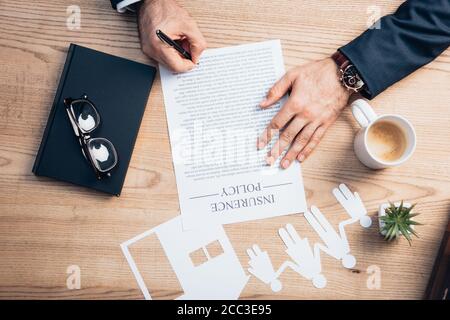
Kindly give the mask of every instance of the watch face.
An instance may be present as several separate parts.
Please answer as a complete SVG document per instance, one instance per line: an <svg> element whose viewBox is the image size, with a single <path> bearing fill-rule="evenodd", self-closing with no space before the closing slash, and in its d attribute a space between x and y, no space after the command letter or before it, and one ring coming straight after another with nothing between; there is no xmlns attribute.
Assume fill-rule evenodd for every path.
<svg viewBox="0 0 450 320"><path fill-rule="evenodd" d="M364 83L360 77L357 70L355 66L351 65L347 66L349 67L346 67L344 71L343 70L342 80L345 86L349 88L354 90L358 90L362 88L364 85Z"/></svg>

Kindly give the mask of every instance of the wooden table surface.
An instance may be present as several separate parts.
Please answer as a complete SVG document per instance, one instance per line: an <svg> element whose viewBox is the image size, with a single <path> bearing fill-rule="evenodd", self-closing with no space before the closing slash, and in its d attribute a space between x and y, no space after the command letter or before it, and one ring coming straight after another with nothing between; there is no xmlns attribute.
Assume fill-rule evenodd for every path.
<svg viewBox="0 0 450 320"><path fill-rule="evenodd" d="M121 15L112 10L107 0L78 0L81 11L81 29L72 31L66 27L66 8L75 1L30 1L0 0L0 212L0 298L139 299L143 297L120 249L120 243L177 215L178 201L159 76L152 89L121 197L111 197L76 186L32 175L31 171L59 80L69 43L73 42L141 62L149 62L140 50L134 15ZM274 298L301 299L401 299L422 298L450 210L450 51L446 50L438 59L384 92L372 102L378 113L396 113L407 117L417 129L418 148L409 162L398 168L373 172L360 164L352 151L352 139L358 128L347 109L330 130L314 154L303 166L308 204L319 206L335 226L346 217L344 212L331 193L332 188L343 181L359 192L375 222L368 231L355 224L348 228L349 243L358 263L354 269L347 270L329 256L322 255L323 271L329 282L325 289L315 289L309 281L289 270L282 275L283 291L276 293L252 276L240 297L246 299ZM180 2L198 22L211 48L228 46L271 39L281 39L286 68L325 57L366 29L371 0L336 1L244 0L186 0ZM288 258L277 232L278 228L290 222L311 241L320 241L301 215L289 216L224 226L244 268L247 268L246 249L255 242L270 253L276 268ZM416 219L426 225L417 228L421 236L411 247L404 240L387 244L378 233L376 213L379 204L388 200L402 200L418 202L417 210L423 213ZM145 280L154 298L172 299L181 294L181 289L156 238L150 238L135 251L141 263L146 263ZM66 285L67 267L78 265L81 271L81 289L69 290ZM367 288L367 267L377 265L381 272L381 287L377 290ZM402 1L377 0L382 15L392 12Z"/></svg>

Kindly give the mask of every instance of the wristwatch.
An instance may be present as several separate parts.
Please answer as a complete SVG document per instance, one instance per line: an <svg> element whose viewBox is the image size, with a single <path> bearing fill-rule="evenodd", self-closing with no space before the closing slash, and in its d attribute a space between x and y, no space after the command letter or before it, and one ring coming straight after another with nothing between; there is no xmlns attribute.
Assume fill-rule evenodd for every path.
<svg viewBox="0 0 450 320"><path fill-rule="evenodd" d="M356 68L347 57L338 50L333 54L331 58L335 61L339 69L340 76L340 80L342 84L346 89L351 90L355 92L359 92L365 89L365 84Z"/></svg>

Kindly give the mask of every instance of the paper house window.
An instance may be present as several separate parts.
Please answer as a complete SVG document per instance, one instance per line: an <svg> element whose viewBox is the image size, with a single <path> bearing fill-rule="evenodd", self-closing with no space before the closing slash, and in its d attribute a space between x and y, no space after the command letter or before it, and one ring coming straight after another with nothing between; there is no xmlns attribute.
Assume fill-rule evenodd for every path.
<svg viewBox="0 0 450 320"><path fill-rule="evenodd" d="M194 266L196 267L205 263L212 259L217 257L224 253L223 247L222 246L219 241L216 240L190 253L189 255Z"/></svg>

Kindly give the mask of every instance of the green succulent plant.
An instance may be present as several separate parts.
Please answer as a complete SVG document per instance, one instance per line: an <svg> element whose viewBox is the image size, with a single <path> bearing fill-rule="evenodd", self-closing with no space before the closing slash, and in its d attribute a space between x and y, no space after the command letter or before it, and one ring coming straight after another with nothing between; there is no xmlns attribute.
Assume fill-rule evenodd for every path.
<svg viewBox="0 0 450 320"><path fill-rule="evenodd" d="M405 237L408 241L409 245L411 245L412 238L411 235L419 237L415 230L410 226L415 225L421 225L421 224L411 219L420 214L418 213L411 213L411 212L415 206L415 204L409 207L405 207L402 200L399 206L395 206L393 203L389 202L390 206L387 208L385 210L386 215L379 218L384 222L384 225L382 231L387 241L391 241L395 239L401 235Z"/></svg>

